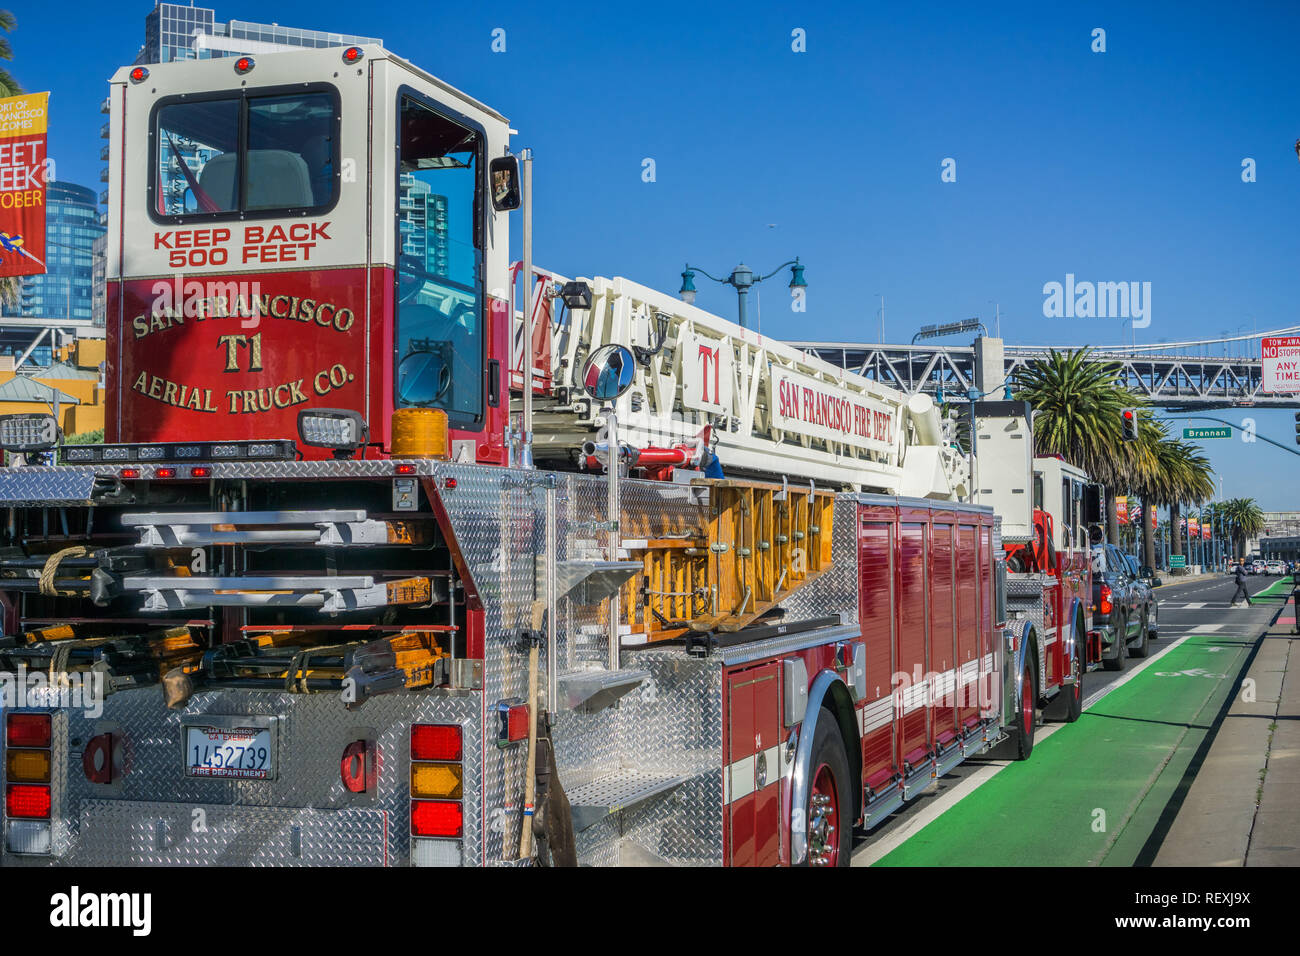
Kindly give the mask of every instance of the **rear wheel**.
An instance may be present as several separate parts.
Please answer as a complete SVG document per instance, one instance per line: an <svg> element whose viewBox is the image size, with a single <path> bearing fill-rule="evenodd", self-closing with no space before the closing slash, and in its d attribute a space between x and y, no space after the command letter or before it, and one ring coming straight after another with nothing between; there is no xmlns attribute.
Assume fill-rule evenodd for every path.
<svg viewBox="0 0 1300 956"><path fill-rule="evenodd" d="M1149 613L1145 608L1142 613L1140 624L1140 642L1135 646L1129 648L1129 654L1135 658L1145 658L1149 651L1150 634L1149 627Z"/></svg>
<svg viewBox="0 0 1300 956"><path fill-rule="evenodd" d="M1105 670L1118 672L1123 670L1127 653L1127 645L1128 623L1126 617L1121 619L1120 623L1116 630L1114 654L1112 658L1103 660L1103 666Z"/></svg>
<svg viewBox="0 0 1300 956"><path fill-rule="evenodd" d="M852 799L849 787L849 764L842 739L829 712L825 712L817 722L810 765L811 778L807 811L808 866L850 866L852 827Z"/></svg>
<svg viewBox="0 0 1300 956"><path fill-rule="evenodd" d="M1017 717L1017 760L1027 760L1032 753L1036 728L1037 690L1031 654L1033 647L1027 648L1020 681L1020 705Z"/></svg>

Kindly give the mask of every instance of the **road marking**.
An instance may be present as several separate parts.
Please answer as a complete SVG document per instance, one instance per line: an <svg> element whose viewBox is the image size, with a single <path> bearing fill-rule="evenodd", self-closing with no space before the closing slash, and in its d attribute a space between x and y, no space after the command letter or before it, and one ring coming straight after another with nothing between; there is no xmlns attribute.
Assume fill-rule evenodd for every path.
<svg viewBox="0 0 1300 956"><path fill-rule="evenodd" d="M1197 631L1212 632L1220 630L1224 625L1220 623L1216 623L1214 624L1202 624L1196 625L1192 628Z"/></svg>
<svg viewBox="0 0 1300 956"><path fill-rule="evenodd" d="M1122 677L1109 684L1084 701L1083 709L1087 710L1111 692L1127 683L1165 654L1182 644L1192 635L1185 635L1177 639L1165 647L1161 648L1158 654L1150 656L1144 660L1136 667L1127 670Z"/></svg>
<svg viewBox="0 0 1300 956"><path fill-rule="evenodd" d="M941 795L936 797L895 829L878 840L863 847L852 856L851 866L870 866L887 855L916 833L936 820L967 795L976 790L1013 761L990 761ZM1036 746L1066 725L1059 723L1037 728L1034 742Z"/></svg>
<svg viewBox="0 0 1300 956"><path fill-rule="evenodd" d="M870 866L887 855L926 826L935 821L964 797L973 792L1014 761L989 761L949 790L936 798L886 835L852 853L851 866ZM1171 642L1130 670L1122 676L1083 701L1082 709L1086 711L1111 692L1129 681L1165 654L1177 647L1192 635L1187 635ZM1048 726L1039 727L1035 735L1035 747L1066 724L1054 723Z"/></svg>
<svg viewBox="0 0 1300 956"><path fill-rule="evenodd" d="M1193 602L1178 606L1182 609L1189 610L1205 608L1206 602Z"/></svg>

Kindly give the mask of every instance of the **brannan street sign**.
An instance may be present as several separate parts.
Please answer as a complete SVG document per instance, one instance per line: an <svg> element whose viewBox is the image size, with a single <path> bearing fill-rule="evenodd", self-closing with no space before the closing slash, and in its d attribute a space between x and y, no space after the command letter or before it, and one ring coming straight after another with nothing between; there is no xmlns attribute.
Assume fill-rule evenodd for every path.
<svg viewBox="0 0 1300 956"><path fill-rule="evenodd" d="M1227 426L1216 426L1214 427L1187 427L1183 429L1183 438L1188 439L1230 439L1232 435L1232 428Z"/></svg>

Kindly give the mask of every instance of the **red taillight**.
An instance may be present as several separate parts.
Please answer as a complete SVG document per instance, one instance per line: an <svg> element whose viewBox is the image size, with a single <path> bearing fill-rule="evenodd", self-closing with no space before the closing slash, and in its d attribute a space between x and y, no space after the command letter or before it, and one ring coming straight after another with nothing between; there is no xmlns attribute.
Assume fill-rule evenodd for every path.
<svg viewBox="0 0 1300 956"><path fill-rule="evenodd" d="M6 745L10 747L30 747L49 748L52 739L51 720L50 714L18 713L7 714L6 732Z"/></svg>
<svg viewBox="0 0 1300 956"><path fill-rule="evenodd" d="M212 472L211 468L206 466L197 466L190 469L190 478L206 478L211 476Z"/></svg>
<svg viewBox="0 0 1300 956"><path fill-rule="evenodd" d="M46 786L19 784L10 784L6 790L6 812L9 817L20 818L49 818L51 806L50 788Z"/></svg>
<svg viewBox="0 0 1300 956"><path fill-rule="evenodd" d="M342 782L347 790L353 793L365 793L368 787L367 754L368 746L366 740L359 740L351 743L343 751L340 768Z"/></svg>
<svg viewBox="0 0 1300 956"><path fill-rule="evenodd" d="M444 837L461 837L463 829L463 811L460 803L451 801L418 801L411 802L411 833L415 836Z"/></svg>
<svg viewBox="0 0 1300 956"><path fill-rule="evenodd" d="M444 483L444 487L448 489L455 489L457 486L457 479L448 477Z"/></svg>
<svg viewBox="0 0 1300 956"><path fill-rule="evenodd" d="M1099 607L1100 613L1105 614L1111 613L1113 605L1111 600L1112 594L1112 589L1107 585L1102 585L1100 591L1100 603Z"/></svg>
<svg viewBox="0 0 1300 956"><path fill-rule="evenodd" d="M121 470L121 477L125 479L138 479L140 476L140 469L132 467L128 467Z"/></svg>
<svg viewBox="0 0 1300 956"><path fill-rule="evenodd" d="M136 83L142 82L149 77L149 72L144 66L136 66L131 70L129 75L131 80Z"/></svg>
<svg viewBox="0 0 1300 956"><path fill-rule="evenodd" d="M176 477L176 469L173 467L159 467L155 473L155 477L164 479Z"/></svg>
<svg viewBox="0 0 1300 956"><path fill-rule="evenodd" d="M417 469L415 465L411 464L397 464L395 467L395 474L400 475L412 475L416 474Z"/></svg>
<svg viewBox="0 0 1300 956"><path fill-rule="evenodd" d="M462 737L460 725L411 725L411 759L422 761L459 761L462 757Z"/></svg>

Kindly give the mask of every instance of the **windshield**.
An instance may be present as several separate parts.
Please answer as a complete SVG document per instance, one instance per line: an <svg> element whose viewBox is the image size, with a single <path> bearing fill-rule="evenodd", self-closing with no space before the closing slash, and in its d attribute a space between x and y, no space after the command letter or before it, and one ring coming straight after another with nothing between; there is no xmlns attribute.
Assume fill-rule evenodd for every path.
<svg viewBox="0 0 1300 956"><path fill-rule="evenodd" d="M286 95L232 96L163 104L156 113L156 140L153 210L160 217L199 216L234 219L241 211L263 213L322 209L332 204L336 195L337 114L332 93L321 91Z"/></svg>
<svg viewBox="0 0 1300 956"><path fill-rule="evenodd" d="M485 356L480 292L482 260L476 223L480 135L407 96L401 99L398 202L399 252L396 280L395 395L397 406L436 407L446 410L452 422L473 422L482 415Z"/></svg>

